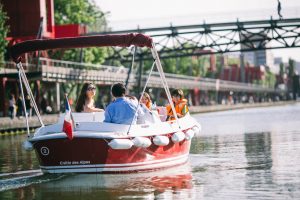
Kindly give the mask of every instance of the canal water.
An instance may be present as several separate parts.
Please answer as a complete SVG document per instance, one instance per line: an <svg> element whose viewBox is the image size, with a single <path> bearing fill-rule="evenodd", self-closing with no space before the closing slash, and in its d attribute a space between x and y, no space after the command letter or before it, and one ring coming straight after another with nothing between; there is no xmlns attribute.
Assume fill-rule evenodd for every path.
<svg viewBox="0 0 300 200"><path fill-rule="evenodd" d="M203 128L201 136L193 139L189 163L187 165L167 170L148 173L107 175L84 174L74 175L43 175L39 169L37 160L33 152L27 152L21 148L22 142L26 139L26 135L6 136L0 137L0 199L62 199L66 200L91 199L203 199L300 199L300 103L282 106L262 108L255 108L193 115L202 124Z"/></svg>

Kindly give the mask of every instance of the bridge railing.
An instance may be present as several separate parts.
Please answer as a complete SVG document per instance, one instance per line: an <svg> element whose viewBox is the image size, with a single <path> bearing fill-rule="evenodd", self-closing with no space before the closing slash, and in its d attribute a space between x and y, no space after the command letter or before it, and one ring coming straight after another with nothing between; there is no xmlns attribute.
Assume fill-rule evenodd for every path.
<svg viewBox="0 0 300 200"><path fill-rule="evenodd" d="M17 68L15 62L9 61L5 62L0 62L0 74L8 74L15 73L17 72ZM26 63L22 63L23 67L26 72L32 71L36 71L35 72L42 70L39 68L37 68L37 65L32 63L28 63L24 62Z"/></svg>
<svg viewBox="0 0 300 200"><path fill-rule="evenodd" d="M221 80L208 78L198 77L183 75L165 73L168 83L171 87L177 88L188 89L199 88L203 90L209 90L230 91L234 91L257 92L284 92L284 90L277 89L270 87L267 86L248 83L245 83L230 81ZM148 83L150 87L161 87L160 80L160 78L158 72L153 72L153 76L150 78L149 83ZM147 77L145 74L143 77L143 82L144 84Z"/></svg>
<svg viewBox="0 0 300 200"><path fill-rule="evenodd" d="M115 73L128 73L128 69L124 67L119 67L103 65L87 63L83 63L68 61L52 59L41 57L38 60L39 64L37 66L37 59L32 59L29 64L29 62L23 62L22 64L25 71L41 71L41 68L38 66L56 67L60 67L74 69L94 70L110 72ZM9 61L5 62L0 62L0 69L2 73L7 73L12 72L10 73L15 73L17 68L15 62Z"/></svg>
<svg viewBox="0 0 300 200"><path fill-rule="evenodd" d="M121 73L128 73L128 69L124 67L119 67L103 65L88 63L84 63L68 61L60 60L45 58L40 58L39 61L40 64L45 66L54 67L60 67L76 69L95 70L111 72L116 73L114 72Z"/></svg>
<svg viewBox="0 0 300 200"><path fill-rule="evenodd" d="M40 58L40 65L42 69L42 80L47 81L54 82L52 81L63 82L72 81L81 83L84 82L93 82L97 84L111 84L115 82L122 82L127 79L128 68L111 66L82 63L68 61L54 60L56 59Z"/></svg>
<svg viewBox="0 0 300 200"><path fill-rule="evenodd" d="M111 84L115 82L123 82L126 80L128 73L128 69L123 67L119 67L103 65L90 64L59 60L44 58L39 58L39 67L35 64L23 63L24 67L28 72L32 71L34 72L41 71L41 79L44 81L57 82L55 81L62 82L72 81L79 82L90 81L99 84ZM283 92L286 90L282 90L260 85L248 83L244 83L207 78L175 74L165 73L166 78L170 88L176 88L189 89L200 88L201 90L224 91L233 91L256 92ZM148 84L149 87L161 88L161 81L158 72L153 72ZM17 73L15 63L12 62L0 63L6 67L0 69L0 73ZM137 71L133 70L128 83L132 85L136 84L137 77ZM146 78L148 77L147 72L142 77L142 84L145 84Z"/></svg>

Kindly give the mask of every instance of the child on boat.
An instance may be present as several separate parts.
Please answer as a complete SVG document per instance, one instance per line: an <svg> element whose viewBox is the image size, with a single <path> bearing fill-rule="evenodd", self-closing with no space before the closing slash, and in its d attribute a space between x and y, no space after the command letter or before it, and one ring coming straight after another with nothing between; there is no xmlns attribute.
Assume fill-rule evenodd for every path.
<svg viewBox="0 0 300 200"><path fill-rule="evenodd" d="M171 94L172 98L176 112L178 118L184 117L189 111L187 104L187 100L184 97L183 91L179 89L174 89ZM174 120L175 118L173 112L171 108L171 105L167 105L166 107L167 111L167 121Z"/></svg>
<svg viewBox="0 0 300 200"><path fill-rule="evenodd" d="M158 115L156 108L154 110L150 96L148 93L144 92L142 98L141 96L140 107L143 112L143 114L141 117L139 114L137 123L140 124L148 124L157 123L161 122L161 121ZM154 104L155 106L155 103Z"/></svg>
<svg viewBox="0 0 300 200"><path fill-rule="evenodd" d="M149 109L150 110L151 110L152 104L152 102L150 96L147 92L144 92L142 98L141 99L141 103L145 105L145 107Z"/></svg>

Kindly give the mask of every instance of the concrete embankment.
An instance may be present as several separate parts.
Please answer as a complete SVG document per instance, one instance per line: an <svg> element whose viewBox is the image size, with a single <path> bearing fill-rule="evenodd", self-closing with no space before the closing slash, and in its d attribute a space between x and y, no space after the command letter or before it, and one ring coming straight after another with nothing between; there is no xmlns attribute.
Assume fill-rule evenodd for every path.
<svg viewBox="0 0 300 200"><path fill-rule="evenodd" d="M26 129L26 122L25 117L20 118L16 117L13 119L12 119L8 117L4 117L0 118L0 134L8 134L13 133L11 134L18 133L24 133ZM52 124L57 122L59 115L57 114L51 114L49 115L43 115L42 118L44 124L47 125ZM37 116L33 116L29 118L29 124L31 133L36 127L40 127L41 125L39 121Z"/></svg>
<svg viewBox="0 0 300 200"><path fill-rule="evenodd" d="M298 102L292 101L283 101L279 102L266 102L262 103L244 104L224 105L220 105L198 106L191 106L190 108L190 112L193 113L201 113L212 112L229 110L240 109L256 107L260 107L277 106L291 104L296 103ZM24 117L20 118L14 117L16 118L12 119L8 117L4 117L0 118L0 135L8 134L12 134L25 133L26 131L26 122ZM42 119L45 125L56 123L60 115L56 114L50 114L48 115L44 115L43 114ZM29 120L30 131L33 132L35 128L39 127L40 123L37 117L38 116L32 116Z"/></svg>

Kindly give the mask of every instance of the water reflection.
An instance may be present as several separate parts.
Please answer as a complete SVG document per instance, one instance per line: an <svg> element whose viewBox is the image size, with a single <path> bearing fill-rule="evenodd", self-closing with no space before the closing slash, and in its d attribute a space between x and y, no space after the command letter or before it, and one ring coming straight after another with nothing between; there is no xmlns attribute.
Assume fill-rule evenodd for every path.
<svg viewBox="0 0 300 200"><path fill-rule="evenodd" d="M86 199L87 195L89 199L124 199L128 198L147 199L158 199L162 198L173 199L189 199L193 198L193 178L188 164L180 167L176 167L171 169L153 172L149 172L134 174L86 174L70 175L41 184L36 184L17 189L16 193L10 190L2 193L0 193L0 199L7 199L14 198L19 199L23 197L26 199L61 199L63 195L63 199Z"/></svg>
<svg viewBox="0 0 300 200"><path fill-rule="evenodd" d="M203 125L203 132L201 136L193 140L191 151L191 161L193 176L195 180L194 187L196 192L199 185L203 187L203 195L205 199L300 199L300 137L300 104L292 106L285 106L272 108L258 109L254 109L242 111L233 111L218 113L212 113L200 115L198 119Z"/></svg>
<svg viewBox="0 0 300 200"><path fill-rule="evenodd" d="M223 146L222 141L218 141L223 138L216 135L210 137L204 136L202 136L197 138L193 138L191 147L190 152L190 153L194 154L207 153L220 153L220 151L222 147Z"/></svg>
<svg viewBox="0 0 300 200"><path fill-rule="evenodd" d="M1 136L0 139L0 173L5 173L14 172L33 169L38 169L39 167L38 161L36 158L34 151L27 151L23 149L22 144L27 138L27 136L25 135L14 135L10 136Z"/></svg>
<svg viewBox="0 0 300 200"><path fill-rule="evenodd" d="M247 159L247 164L251 170L259 170L259 169L263 170L267 170L271 169L272 165L272 159L271 144L272 146L271 133L269 132L265 133L249 133L245 134L244 139L245 137L245 146L246 148L245 155Z"/></svg>
<svg viewBox="0 0 300 200"><path fill-rule="evenodd" d="M273 199L274 197L273 195L268 193L273 186L274 188L273 175L271 170L272 166L272 146L271 133L253 133L245 134L245 146L246 148L245 155L247 159L247 170L245 180L245 184L246 190L251 191L259 190L264 199Z"/></svg>
<svg viewBox="0 0 300 200"><path fill-rule="evenodd" d="M300 199L300 104L288 106L252 109L195 115L204 128L200 137L193 138L191 148L189 167L175 168L157 172L133 174L97 175L93 174L87 175L38 175L31 177L29 172L24 176L20 170L38 169L38 163L33 152L22 151L21 144L27 136L8 136L0 139L0 187L6 187L0 194L0 199L83 199L198 199ZM22 175L17 175L14 171Z"/></svg>

